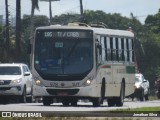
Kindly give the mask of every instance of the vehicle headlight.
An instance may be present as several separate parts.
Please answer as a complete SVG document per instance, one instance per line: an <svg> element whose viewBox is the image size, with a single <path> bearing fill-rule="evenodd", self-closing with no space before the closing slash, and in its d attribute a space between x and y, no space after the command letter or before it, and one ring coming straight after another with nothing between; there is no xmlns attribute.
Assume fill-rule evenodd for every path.
<svg viewBox="0 0 160 120"><path fill-rule="evenodd" d="M89 86L91 84L91 80L89 79L87 79L84 83L85 86Z"/></svg>
<svg viewBox="0 0 160 120"><path fill-rule="evenodd" d="M41 81L39 80L35 80L36 85L40 86L41 85Z"/></svg>
<svg viewBox="0 0 160 120"><path fill-rule="evenodd" d="M12 83L20 83L22 80L22 78L18 79L12 80Z"/></svg>
<svg viewBox="0 0 160 120"><path fill-rule="evenodd" d="M137 89L140 88L140 85L135 85L136 90Z"/></svg>

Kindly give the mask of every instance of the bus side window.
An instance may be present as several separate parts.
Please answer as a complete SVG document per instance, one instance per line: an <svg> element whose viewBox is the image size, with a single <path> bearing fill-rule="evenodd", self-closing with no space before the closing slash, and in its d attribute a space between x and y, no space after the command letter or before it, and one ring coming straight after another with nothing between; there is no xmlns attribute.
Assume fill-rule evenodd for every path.
<svg viewBox="0 0 160 120"><path fill-rule="evenodd" d="M121 61L122 61L122 49L121 42L121 38L118 38L118 44L119 42L118 47L118 60Z"/></svg>
<svg viewBox="0 0 160 120"><path fill-rule="evenodd" d="M132 45L132 61L135 61L134 54L134 44L133 39L131 39Z"/></svg>
<svg viewBox="0 0 160 120"><path fill-rule="evenodd" d="M108 36L106 42L107 40L106 44L107 42L107 60L110 61L111 59L111 51L110 42L110 38Z"/></svg>
<svg viewBox="0 0 160 120"><path fill-rule="evenodd" d="M101 42L100 35L97 35L96 38L96 55L97 59L96 57L97 61L97 64L100 64L102 60L102 49Z"/></svg>
<svg viewBox="0 0 160 120"><path fill-rule="evenodd" d="M127 61L127 45L126 38L124 38L124 61Z"/></svg>
<svg viewBox="0 0 160 120"><path fill-rule="evenodd" d="M116 60L119 61L119 50L118 52L119 48L118 43L119 43L118 38L116 38Z"/></svg>
<svg viewBox="0 0 160 120"><path fill-rule="evenodd" d="M116 56L116 38L113 37L112 39L113 43L113 51L112 49L113 55L113 61L117 61Z"/></svg>
<svg viewBox="0 0 160 120"><path fill-rule="evenodd" d="M108 57L107 56L107 37L104 37L104 44L105 56L105 60L103 61L107 61Z"/></svg>
<svg viewBox="0 0 160 120"><path fill-rule="evenodd" d="M101 47L102 57L102 61L105 61L105 57L106 59L105 55L106 57L105 48L105 37L101 37Z"/></svg>
<svg viewBox="0 0 160 120"><path fill-rule="evenodd" d="M130 54L129 49L129 39L126 39L126 43L127 55L127 61L129 61L129 52Z"/></svg>
<svg viewBox="0 0 160 120"><path fill-rule="evenodd" d="M132 62L133 62L132 57L133 52L132 45L132 39L128 39L129 49L129 61Z"/></svg>
<svg viewBox="0 0 160 120"><path fill-rule="evenodd" d="M122 55L122 61L125 61L125 58L124 53L125 55L124 50L124 38L121 38L121 43L122 53L121 57Z"/></svg>
<svg viewBox="0 0 160 120"><path fill-rule="evenodd" d="M114 38L110 37L110 43L111 55L111 61L113 61L113 39Z"/></svg>

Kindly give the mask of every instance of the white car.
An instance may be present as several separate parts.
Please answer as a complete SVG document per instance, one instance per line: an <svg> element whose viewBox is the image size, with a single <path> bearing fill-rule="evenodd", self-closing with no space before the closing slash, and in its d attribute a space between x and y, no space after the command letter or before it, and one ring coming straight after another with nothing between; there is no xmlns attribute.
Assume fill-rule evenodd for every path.
<svg viewBox="0 0 160 120"><path fill-rule="evenodd" d="M137 74L135 74L135 88L134 97L140 98L139 99L140 101L144 101L145 100L143 99L148 100L149 90L150 86L149 85L149 81L145 79L143 75L139 73Z"/></svg>
<svg viewBox="0 0 160 120"><path fill-rule="evenodd" d="M32 75L27 65L25 64L20 63L2 64L1 62L0 67L0 102L7 102L12 98L16 99L19 102L32 102L32 90L33 82Z"/></svg>

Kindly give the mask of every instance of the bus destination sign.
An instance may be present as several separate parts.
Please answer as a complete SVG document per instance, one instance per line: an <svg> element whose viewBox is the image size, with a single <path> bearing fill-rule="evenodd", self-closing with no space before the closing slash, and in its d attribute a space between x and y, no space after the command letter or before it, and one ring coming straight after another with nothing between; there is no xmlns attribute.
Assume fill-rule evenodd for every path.
<svg viewBox="0 0 160 120"><path fill-rule="evenodd" d="M47 38L91 38L91 34L92 36L91 32L86 31L88 32L84 31L58 31L54 32L50 31L45 31L44 33L44 37Z"/></svg>

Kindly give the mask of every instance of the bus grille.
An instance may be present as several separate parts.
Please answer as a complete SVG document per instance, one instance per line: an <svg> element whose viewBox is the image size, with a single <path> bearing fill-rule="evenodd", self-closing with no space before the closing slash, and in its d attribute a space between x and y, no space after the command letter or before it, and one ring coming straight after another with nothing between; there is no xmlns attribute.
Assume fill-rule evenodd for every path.
<svg viewBox="0 0 160 120"><path fill-rule="evenodd" d="M74 95L78 93L79 89L47 89L47 92L52 95L58 95L62 94L69 95Z"/></svg>

